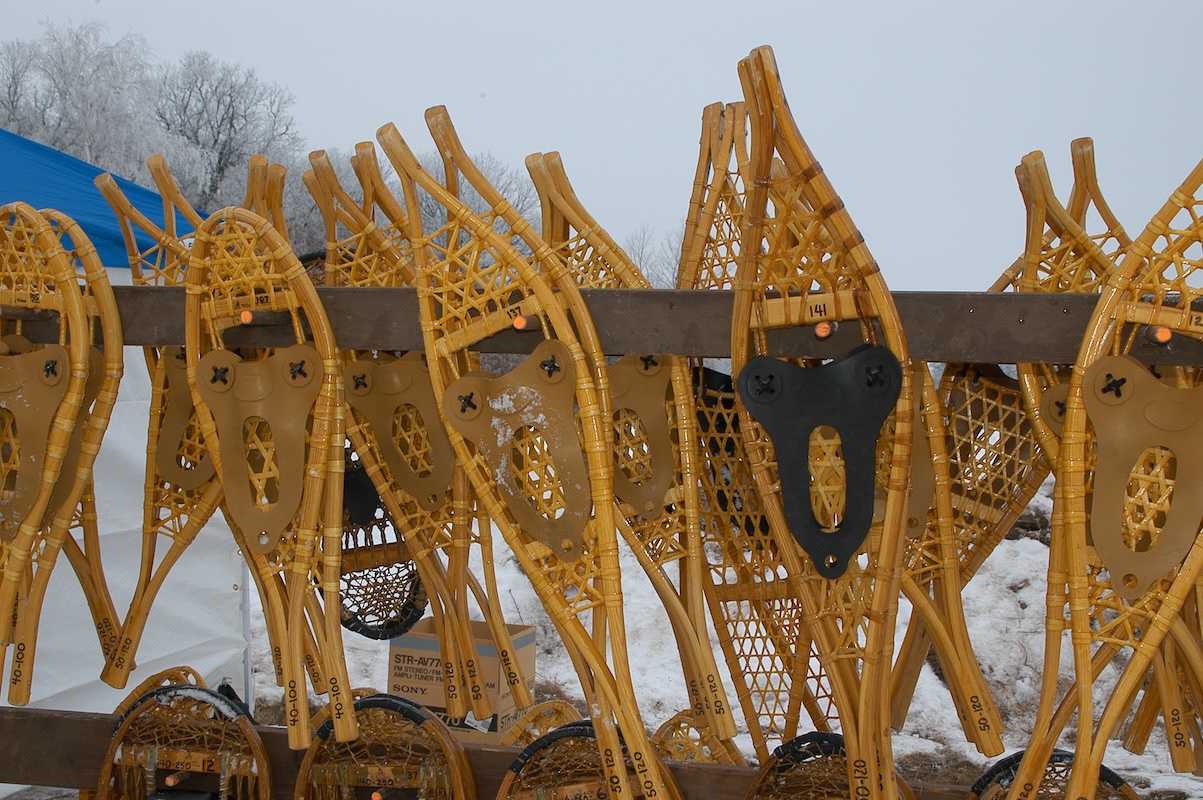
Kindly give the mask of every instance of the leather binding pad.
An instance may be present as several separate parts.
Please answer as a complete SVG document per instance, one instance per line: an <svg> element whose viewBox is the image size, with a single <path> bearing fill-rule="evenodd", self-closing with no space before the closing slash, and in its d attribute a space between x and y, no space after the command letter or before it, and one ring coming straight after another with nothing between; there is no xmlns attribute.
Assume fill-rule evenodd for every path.
<svg viewBox="0 0 1203 800"><path fill-rule="evenodd" d="M739 377L739 394L748 411L764 428L774 445L785 513L795 542L809 555L817 572L828 580L844 574L850 558L859 550L872 525L876 491L876 456L879 431L898 400L902 373L897 358L884 347L863 345L835 360L819 367L805 368L769 357L754 358L746 364ZM816 519L811 503L811 438L820 426L831 429L838 436L846 466L844 506L847 512L833 529L827 529Z"/></svg>

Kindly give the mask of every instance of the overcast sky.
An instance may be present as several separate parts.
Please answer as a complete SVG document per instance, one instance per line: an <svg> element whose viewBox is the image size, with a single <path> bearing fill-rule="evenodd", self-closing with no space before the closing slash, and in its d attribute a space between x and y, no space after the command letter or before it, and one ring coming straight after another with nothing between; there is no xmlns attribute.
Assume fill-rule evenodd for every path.
<svg viewBox="0 0 1203 800"><path fill-rule="evenodd" d="M558 150L581 200L620 242L645 223L662 235L682 225L697 157L701 110L707 103L741 99L735 63L757 45L772 44L794 117L871 247L891 288L903 290L983 290L1021 251L1024 216L1012 169L1030 150L1044 150L1059 195L1069 192L1069 142L1077 136L1093 136L1102 191L1133 236L1203 155L1203 91L1196 82L1203 6L1195 2L1072 2L918 3L625 0L621 2L351 2L216 0L189 4L159 0L41 0L18 15L10 8L0 38L35 38L43 18L60 23L103 20L112 36L140 33L159 62L175 61L186 50L204 50L287 87L295 96L294 114L310 148L350 150L392 120L417 152L433 149L422 116L427 106L446 105L469 152L487 151L520 169L528 152Z"/></svg>

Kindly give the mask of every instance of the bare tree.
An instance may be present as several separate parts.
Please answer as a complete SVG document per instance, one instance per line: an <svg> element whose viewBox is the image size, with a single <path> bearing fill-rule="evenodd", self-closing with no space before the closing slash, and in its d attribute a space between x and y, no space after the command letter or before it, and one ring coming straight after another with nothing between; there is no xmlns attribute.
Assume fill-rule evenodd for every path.
<svg viewBox="0 0 1203 800"><path fill-rule="evenodd" d="M289 111L294 101L292 95L280 86L260 80L252 69L218 61L206 52L189 52L178 64L161 68L158 92L154 100L154 116L165 131L178 136L206 153L209 160L205 172L194 185L181 185L181 189L195 198L198 207L212 208L239 200L245 184L245 166L250 156L259 153L281 163L290 163L305 146Z"/></svg>
<svg viewBox="0 0 1203 800"><path fill-rule="evenodd" d="M626 237L622 244L624 250L642 271L644 264L648 263L654 250L655 230L650 224L644 223Z"/></svg>
<svg viewBox="0 0 1203 800"><path fill-rule="evenodd" d="M671 288L675 286L676 276L681 250L681 234L670 231L658 236L653 228L645 222L624 240L622 247L655 288Z"/></svg>

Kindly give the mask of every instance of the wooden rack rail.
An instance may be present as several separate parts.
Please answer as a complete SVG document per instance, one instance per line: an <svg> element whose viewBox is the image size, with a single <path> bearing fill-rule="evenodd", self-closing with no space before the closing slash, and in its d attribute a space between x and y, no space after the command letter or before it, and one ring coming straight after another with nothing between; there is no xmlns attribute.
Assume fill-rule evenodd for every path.
<svg viewBox="0 0 1203 800"><path fill-rule="evenodd" d="M904 292L895 295L913 358L933 362L998 363L1032 362L1071 363L1098 296ZM731 294L725 292L657 290L587 290L583 292L607 353L651 352L718 358L730 356ZM0 742L4 742L0 768L0 782L84 789L94 788L115 720L113 715L0 707ZM319 289L342 348L406 350L422 348L415 293L412 289L358 288ZM115 286L127 346L183 344L184 289ZM742 797L753 774L749 770L707 765L674 765L674 772L688 800ZM855 332L844 330L821 342L808 327L774 332L769 342L776 355L836 356L847 350ZM283 728L260 729L271 755L276 797L290 798L301 754L288 750ZM509 748L468 746L482 800L490 798L517 751ZM1203 343L1177 335L1165 346L1142 341L1132 353L1151 364L1203 364ZM492 352L527 353L538 338L513 331L494 336L487 349ZM948 800L965 797L965 787L915 786L921 800ZM273 344L273 326L249 325L237 332L245 344Z"/></svg>
<svg viewBox="0 0 1203 800"><path fill-rule="evenodd" d="M894 295L913 358L936 362L998 363L1072 363L1098 296L1093 294L1043 294L899 292ZM731 293L714 291L597 289L581 290L607 352L615 355L648 352L719 358L730 356ZM355 349L409 350L422 348L415 290L403 288L319 288L340 346ZM127 345L184 344L184 292L183 288L115 286ZM835 356L847 351L850 341L861 341L847 328L820 342L808 326L772 332L769 339L775 355ZM1140 342L1131 354L1153 364L1203 364L1203 343L1175 335L1167 346ZM538 339L513 330L495 336L482 351L527 353ZM271 327L246 327L246 344L271 344Z"/></svg>
<svg viewBox="0 0 1203 800"><path fill-rule="evenodd" d="M0 781L13 784L91 790L97 787L100 770L116 721L115 715L48 710L0 708L0 735L4 758L0 758ZM673 764L672 769L686 800L730 800L744 797L754 774L750 769L702 764ZM268 752L272 773L273 795L278 800L292 800L303 751L288 750L286 732L282 727L260 726L258 730ZM502 779L519 749L470 744L465 746L476 780L479 800L492 800ZM964 800L968 787L948 787L911 784L920 800ZM198 788L206 788L197 777Z"/></svg>

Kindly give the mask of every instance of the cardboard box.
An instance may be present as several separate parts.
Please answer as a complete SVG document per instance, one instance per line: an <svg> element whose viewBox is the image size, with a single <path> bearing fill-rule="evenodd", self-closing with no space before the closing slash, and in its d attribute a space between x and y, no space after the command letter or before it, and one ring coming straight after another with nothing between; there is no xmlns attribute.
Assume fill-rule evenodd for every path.
<svg viewBox="0 0 1203 800"><path fill-rule="evenodd" d="M444 688L442 660L433 618L425 617L405 634L391 640L389 655L389 693L416 701L444 720L463 742L497 744L504 734L522 715L522 710L516 708L512 690L487 624L482 621L472 621L471 630L477 653L476 675L493 707L493 716L483 720L476 719L470 712L465 719L453 722L447 717ZM533 684L535 673L535 628L531 626L507 625L515 650L512 658L519 666L529 685Z"/></svg>

